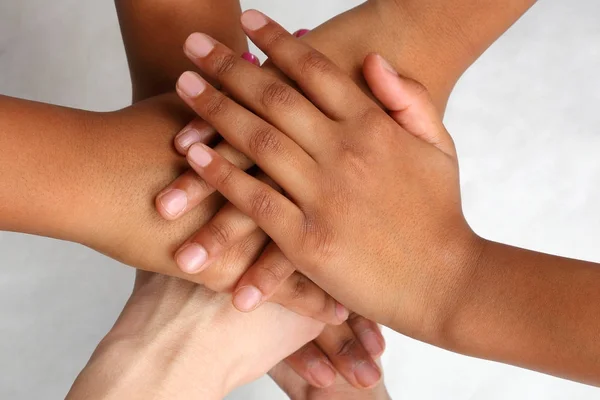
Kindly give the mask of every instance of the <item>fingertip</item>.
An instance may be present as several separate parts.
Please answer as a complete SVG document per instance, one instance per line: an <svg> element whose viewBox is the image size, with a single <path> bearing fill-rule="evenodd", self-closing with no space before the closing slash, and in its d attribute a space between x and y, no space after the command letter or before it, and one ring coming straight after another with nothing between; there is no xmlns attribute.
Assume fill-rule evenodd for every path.
<svg viewBox="0 0 600 400"><path fill-rule="evenodd" d="M188 200L187 195L185 191L178 189L167 189L158 195L155 200L155 206L160 215L167 220L175 220L185 213L186 208L187 210Z"/></svg>
<svg viewBox="0 0 600 400"><path fill-rule="evenodd" d="M243 286L236 290L234 294L232 299L234 307L240 311L246 313L253 311L260 306L262 302L264 297L262 293L259 289L254 286Z"/></svg>

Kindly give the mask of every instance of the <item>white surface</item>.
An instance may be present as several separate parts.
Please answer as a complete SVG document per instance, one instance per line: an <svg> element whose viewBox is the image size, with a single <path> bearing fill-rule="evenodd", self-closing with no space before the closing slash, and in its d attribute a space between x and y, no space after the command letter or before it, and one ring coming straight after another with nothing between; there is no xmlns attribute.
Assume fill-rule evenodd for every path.
<svg viewBox="0 0 600 400"><path fill-rule="evenodd" d="M457 142L461 158L465 207L468 218L478 232L490 238L546 252L599 261L600 213L600 158L600 112L600 80L597 73L600 62L600 2L593 0L572 2L545 0L539 4L468 72L457 87L448 111L447 123ZM110 328L130 290L132 272L114 262L76 245L22 235L0 233L0 399L22 400L62 398L100 338ZM0 93L95 110L110 110L129 103L128 75L112 1L42 0L0 0ZM452 354L388 333L389 348L384 359L389 389L395 399L527 400L538 399L592 400L600 398L600 390L525 371ZM246 0L243 6L263 9L292 29L310 27L359 2L339 0L282 1ZM274 399L283 398L269 381L265 380L232 394L231 399Z"/></svg>

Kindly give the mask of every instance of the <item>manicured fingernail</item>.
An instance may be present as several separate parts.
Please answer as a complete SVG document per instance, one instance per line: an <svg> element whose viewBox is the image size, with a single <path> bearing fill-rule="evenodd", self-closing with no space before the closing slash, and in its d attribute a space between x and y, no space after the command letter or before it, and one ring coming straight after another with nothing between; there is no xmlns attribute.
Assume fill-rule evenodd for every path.
<svg viewBox="0 0 600 400"><path fill-rule="evenodd" d="M206 88L206 83L195 73L189 71L182 74L178 81L177 86L180 91L188 97L192 98L196 97L202 93Z"/></svg>
<svg viewBox="0 0 600 400"><path fill-rule="evenodd" d="M183 213L187 206L188 201L186 193L182 190L177 189L173 189L166 192L159 197L159 201L163 208L166 213L173 217L176 217Z"/></svg>
<svg viewBox="0 0 600 400"><path fill-rule="evenodd" d="M372 357L378 357L383 353L384 349L384 345L380 336L372 330L366 330L359 335L359 339L366 350Z"/></svg>
<svg viewBox="0 0 600 400"><path fill-rule="evenodd" d="M254 31L258 30L264 27L268 23L268 19L261 13L255 10L249 10L244 13L241 18L242 25L249 30Z"/></svg>
<svg viewBox="0 0 600 400"><path fill-rule="evenodd" d="M395 76L399 76L398 72L391 66L391 64L380 55L377 55L381 64L384 69L392 75Z"/></svg>
<svg viewBox="0 0 600 400"><path fill-rule="evenodd" d="M344 322L348 319L349 315L349 310L341 304L339 303L337 303L336 308L336 315L338 319L342 322Z"/></svg>
<svg viewBox="0 0 600 400"><path fill-rule="evenodd" d="M242 58L247 61L255 65L260 66L260 62L258 58L253 54L249 52L245 52L242 54Z"/></svg>
<svg viewBox="0 0 600 400"><path fill-rule="evenodd" d="M369 362L365 361L358 364L354 369L354 373L357 380L359 384L365 388L369 388L375 385L381 379L381 374L379 370Z"/></svg>
<svg viewBox="0 0 600 400"><path fill-rule="evenodd" d="M310 30L308 29L301 29L297 31L294 34L295 37L300 38L310 32Z"/></svg>
<svg viewBox="0 0 600 400"><path fill-rule="evenodd" d="M178 145L181 149L186 150L192 145L201 141L202 137L199 132L195 129L188 129L177 135L176 139L175 139Z"/></svg>
<svg viewBox="0 0 600 400"><path fill-rule="evenodd" d="M198 143L191 146L188 152L187 156L190 161L195 164L201 167L205 167L209 165L212 161L212 157L203 144Z"/></svg>
<svg viewBox="0 0 600 400"><path fill-rule="evenodd" d="M310 374L313 379L320 387L325 388L331 386L334 382L336 378L336 372L328 364L320 360L309 367Z"/></svg>
<svg viewBox="0 0 600 400"><path fill-rule="evenodd" d="M179 267L185 272L189 274L194 274L202 271L204 265L208 257L207 251L201 246L193 243L194 244L189 244L184 247L177 253L176 257L176 261Z"/></svg>
<svg viewBox="0 0 600 400"><path fill-rule="evenodd" d="M233 301L234 306L239 310L245 312L249 312L254 310L260 303L262 299L262 294L259 289L253 286L247 286L241 288L235 293Z"/></svg>
<svg viewBox="0 0 600 400"><path fill-rule="evenodd" d="M216 43L213 39L206 35L201 33L192 33L188 38L185 43L185 48L188 53L193 56L198 58L202 58L207 56L214 48Z"/></svg>

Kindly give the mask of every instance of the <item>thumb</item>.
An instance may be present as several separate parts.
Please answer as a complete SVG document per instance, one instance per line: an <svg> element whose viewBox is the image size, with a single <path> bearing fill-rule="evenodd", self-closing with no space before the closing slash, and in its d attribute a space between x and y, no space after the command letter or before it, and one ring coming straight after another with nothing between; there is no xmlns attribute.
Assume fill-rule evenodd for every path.
<svg viewBox="0 0 600 400"><path fill-rule="evenodd" d="M453 157L456 157L456 150L452 139L443 124L441 117L426 88L418 82L408 78L401 77L393 67L378 54L371 54L366 57L363 66L363 74L375 98L388 110L391 117L409 133L436 147L443 152Z"/></svg>

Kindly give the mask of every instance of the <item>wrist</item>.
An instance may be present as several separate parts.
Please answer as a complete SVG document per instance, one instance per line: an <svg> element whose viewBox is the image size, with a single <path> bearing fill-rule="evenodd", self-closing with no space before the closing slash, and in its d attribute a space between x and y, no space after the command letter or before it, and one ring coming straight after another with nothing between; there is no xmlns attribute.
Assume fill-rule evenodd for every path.
<svg viewBox="0 0 600 400"><path fill-rule="evenodd" d="M146 342L121 338L113 341L109 334L98 347L87 365L78 377L67 398L74 400L82 399L91 400L98 399L107 400L128 398L132 400L152 398L185 399L196 398L209 399L223 399L227 393L225 380L214 365L215 359L211 359L204 348L202 352L192 353L197 350L155 341ZM191 357L197 358L193 365L187 365L186 360ZM197 362L201 357L205 361Z"/></svg>

